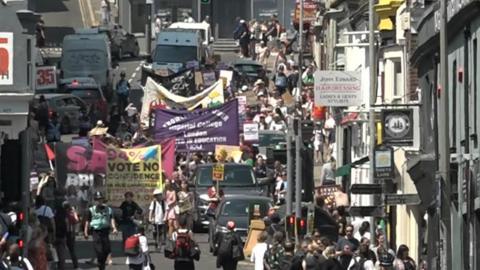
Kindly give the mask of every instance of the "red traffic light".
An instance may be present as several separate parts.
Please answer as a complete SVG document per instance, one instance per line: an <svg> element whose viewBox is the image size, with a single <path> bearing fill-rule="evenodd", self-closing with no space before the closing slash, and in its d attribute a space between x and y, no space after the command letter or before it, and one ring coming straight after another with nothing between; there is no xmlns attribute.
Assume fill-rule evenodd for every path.
<svg viewBox="0 0 480 270"><path fill-rule="evenodd" d="M18 222L23 222L24 221L24 217L25 217L23 212L19 212L17 215Z"/></svg>
<svg viewBox="0 0 480 270"><path fill-rule="evenodd" d="M23 249L24 245L24 241L22 239L18 239L17 242L18 247L21 249Z"/></svg>
<svg viewBox="0 0 480 270"><path fill-rule="evenodd" d="M289 224L294 224L295 222L295 218L293 215L289 217Z"/></svg>
<svg viewBox="0 0 480 270"><path fill-rule="evenodd" d="M305 227L306 224L305 219L300 219L300 227L303 227L301 228Z"/></svg>

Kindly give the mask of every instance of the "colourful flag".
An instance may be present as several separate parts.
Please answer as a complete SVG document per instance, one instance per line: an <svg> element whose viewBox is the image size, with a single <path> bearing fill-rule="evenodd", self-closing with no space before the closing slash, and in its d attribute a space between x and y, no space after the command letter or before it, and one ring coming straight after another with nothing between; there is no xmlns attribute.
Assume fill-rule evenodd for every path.
<svg viewBox="0 0 480 270"><path fill-rule="evenodd" d="M47 155L48 160L51 161L55 159L55 155L53 151L48 144L44 144L45 151Z"/></svg>

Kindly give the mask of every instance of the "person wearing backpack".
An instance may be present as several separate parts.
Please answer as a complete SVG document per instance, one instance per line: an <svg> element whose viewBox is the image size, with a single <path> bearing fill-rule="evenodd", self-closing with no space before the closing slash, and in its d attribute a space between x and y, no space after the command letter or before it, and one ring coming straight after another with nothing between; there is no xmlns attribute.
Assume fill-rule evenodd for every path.
<svg viewBox="0 0 480 270"><path fill-rule="evenodd" d="M53 246L55 239L56 232L55 227L55 219L54 221L55 216L52 209L48 206L47 206L43 196L40 195L35 198L35 213L40 224L40 226L45 232L45 238L44 238L46 246L47 254L47 259L50 264L55 260L54 256L56 251Z"/></svg>
<svg viewBox="0 0 480 270"><path fill-rule="evenodd" d="M193 239L193 232L187 228L187 218L184 216L179 216L178 221L179 228L173 232L172 237L174 244L173 254L174 264L174 270L195 270L194 260L200 260L200 251L197 245Z"/></svg>
<svg viewBox="0 0 480 270"><path fill-rule="evenodd" d="M95 205L89 208L86 214L86 222L84 228L84 236L87 240L91 232L94 244L94 248L97 258L99 270L104 270L107 258L111 251L111 246L109 236L111 229L114 234L118 233L115 222L112 209L105 204L105 199L102 193L97 191L94 195Z"/></svg>
<svg viewBox="0 0 480 270"><path fill-rule="evenodd" d="M126 260L126 264L128 265L130 270L143 270L144 265L149 265L150 263L148 252L148 243L147 238L145 235L145 228L142 226L137 227L138 233L128 237L124 243L124 251L126 256L127 256Z"/></svg>
<svg viewBox="0 0 480 270"><path fill-rule="evenodd" d="M281 260L281 259L284 255L285 250L283 246L284 236L283 232L278 231L274 233L273 238L273 244L269 245L265 254L264 259L264 269L267 270L279 270L279 264Z"/></svg>
<svg viewBox="0 0 480 270"><path fill-rule="evenodd" d="M362 243L359 247L358 252L352 259L348 268L348 270L375 270L375 268L374 261L370 258L369 257L369 250L367 245Z"/></svg>
<svg viewBox="0 0 480 270"><path fill-rule="evenodd" d="M288 86L288 79L285 73L285 65L282 64L278 66L278 69L273 81L274 81L275 85L276 88L280 95L282 95L285 93Z"/></svg>
<svg viewBox="0 0 480 270"><path fill-rule="evenodd" d="M291 242L286 242L284 245L285 252L283 257L282 257L279 265L279 269L282 270L292 270L292 266L294 257L294 253L295 245Z"/></svg>
<svg viewBox="0 0 480 270"><path fill-rule="evenodd" d="M215 235L214 239L216 240L215 243L217 258L216 264L217 268L223 267L223 270L237 270L238 261L244 260L243 245L242 241L240 237L235 231L236 225L234 221L227 221L227 228L228 232L225 233L219 232Z"/></svg>
<svg viewBox="0 0 480 270"><path fill-rule="evenodd" d="M136 216L141 215L143 211L137 203L133 199L134 195L132 191L127 191L124 195L125 200L119 207L122 211L122 219L120 223L120 228L122 232L122 237L123 243L129 237L134 234L135 234L137 225L136 226L135 220Z"/></svg>
<svg viewBox="0 0 480 270"><path fill-rule="evenodd" d="M153 193L154 198L150 204L149 209L149 222L154 226L153 236L155 240L155 246L158 250L165 241L166 235L166 231L164 221L165 205L163 200L162 191L159 189L155 189Z"/></svg>
<svg viewBox="0 0 480 270"><path fill-rule="evenodd" d="M123 113L127 105L128 105L129 91L131 87L130 84L126 79L126 74L123 70L120 75L120 79L117 84L116 87L117 101L119 109L120 112Z"/></svg>

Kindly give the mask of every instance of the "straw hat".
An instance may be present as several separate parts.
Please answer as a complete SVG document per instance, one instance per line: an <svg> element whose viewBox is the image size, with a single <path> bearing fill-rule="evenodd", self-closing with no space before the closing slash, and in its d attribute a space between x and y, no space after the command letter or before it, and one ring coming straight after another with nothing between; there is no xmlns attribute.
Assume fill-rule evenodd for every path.
<svg viewBox="0 0 480 270"><path fill-rule="evenodd" d="M257 80L254 84L255 86L263 84L265 84L265 82L261 79L257 79Z"/></svg>

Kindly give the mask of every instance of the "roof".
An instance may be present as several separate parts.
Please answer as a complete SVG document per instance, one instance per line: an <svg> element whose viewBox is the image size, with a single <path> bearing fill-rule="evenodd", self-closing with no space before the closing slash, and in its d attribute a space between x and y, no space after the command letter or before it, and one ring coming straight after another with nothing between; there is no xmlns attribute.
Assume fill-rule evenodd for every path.
<svg viewBox="0 0 480 270"><path fill-rule="evenodd" d="M272 201L272 198L264 196L251 195L239 194L227 194L223 197L227 200L259 200Z"/></svg>
<svg viewBox="0 0 480 270"><path fill-rule="evenodd" d="M172 29L192 29L203 30L207 31L210 26L208 23L200 22L202 23L191 23L179 22L175 22L177 23L173 23L167 28Z"/></svg>
<svg viewBox="0 0 480 270"><path fill-rule="evenodd" d="M43 95L48 101L48 99L52 99L62 97L76 97L70 94L53 93L49 93L47 94L37 94L33 97L36 99L38 99Z"/></svg>
<svg viewBox="0 0 480 270"><path fill-rule="evenodd" d="M232 65L253 65L262 66L261 64L256 61L247 59L239 59L234 61L233 60Z"/></svg>
<svg viewBox="0 0 480 270"><path fill-rule="evenodd" d="M225 163L224 165L227 167L251 167L251 166L247 164L237 163ZM208 167L213 167L214 163L209 163L207 164L201 164L197 166L197 168Z"/></svg>

